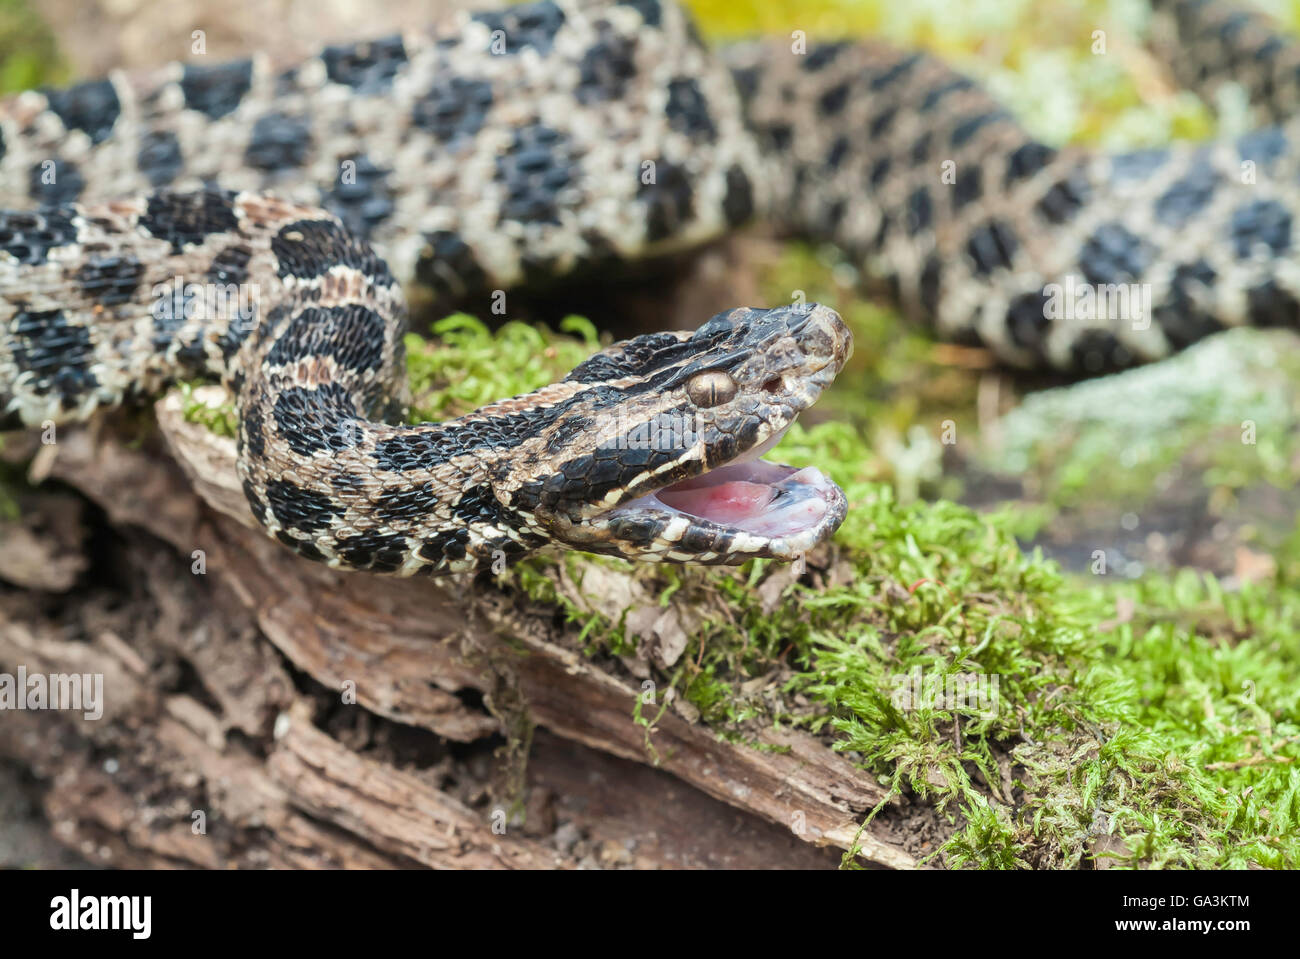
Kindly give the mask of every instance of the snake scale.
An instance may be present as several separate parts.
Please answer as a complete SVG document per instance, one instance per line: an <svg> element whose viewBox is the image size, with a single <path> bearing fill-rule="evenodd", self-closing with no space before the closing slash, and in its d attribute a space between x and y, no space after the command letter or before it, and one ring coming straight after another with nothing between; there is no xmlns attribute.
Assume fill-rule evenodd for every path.
<svg viewBox="0 0 1300 959"><path fill-rule="evenodd" d="M1300 287L1292 235L1300 178L1287 109L1300 85L1300 53L1257 16L1208 0L1160 1L1156 35L1177 46L1180 80L1204 92L1229 79L1244 85L1279 123L1236 139L1111 155L1038 143L977 86L932 57L870 43L769 41L709 52L683 10L666 0L548 0L459 18L429 31L334 47L287 70L263 56L225 64L190 63L9 98L0 108L0 236L0 413L19 425L77 420L195 374L219 377L237 397L239 474L253 514L269 533L303 556L339 567L405 574L470 571L552 544L646 560L733 564L754 557L793 557L833 534L846 513L845 495L818 470L784 467L759 459L842 369L853 339L835 312L821 305L727 310L692 333L652 333L603 349L559 382L440 424L401 425L405 308L399 281L461 298L693 248L757 218L838 245L910 313L949 339L983 345L1009 364L1089 373L1159 358L1213 331L1238 324L1297 325ZM1073 282L1100 287L1140 284L1150 293L1149 317L1079 317L1054 314L1046 291Z"/></svg>

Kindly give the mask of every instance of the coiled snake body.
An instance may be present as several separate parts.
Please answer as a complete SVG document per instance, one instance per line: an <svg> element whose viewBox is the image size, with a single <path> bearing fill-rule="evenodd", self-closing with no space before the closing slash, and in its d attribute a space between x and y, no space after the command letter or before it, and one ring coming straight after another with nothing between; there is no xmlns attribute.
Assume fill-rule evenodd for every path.
<svg viewBox="0 0 1300 959"><path fill-rule="evenodd" d="M1299 172L1285 126L1236 140L1111 156L1038 144L976 87L932 58L865 44L756 45L710 54L679 7L660 0L546 0L500 12L466 15L440 30L335 48L286 71L262 57L214 66L188 64L12 98L0 110L0 226L0 411L26 425L82 418L183 376L216 374L238 397L240 473L252 512L270 533L304 556L342 567L404 573L472 570L550 544L646 559L732 564L756 556L792 557L833 533L846 513L843 493L816 469L794 470L757 459L840 371L853 343L841 319L824 306L728 310L694 332L645 335L599 352L560 382L441 424L393 425L403 401L401 280L458 297L692 247L759 216L838 244L943 336L984 344L1011 364L1091 371L1157 358L1225 325L1297 323L1300 276L1291 251ZM1297 83L1295 48L1263 29L1262 21L1201 0L1162 3L1173 33L1199 52L1190 81L1204 87L1233 76L1267 100L1286 101ZM1140 284L1151 292L1149 316L1056 315L1047 291L1075 282L1101 287Z"/></svg>

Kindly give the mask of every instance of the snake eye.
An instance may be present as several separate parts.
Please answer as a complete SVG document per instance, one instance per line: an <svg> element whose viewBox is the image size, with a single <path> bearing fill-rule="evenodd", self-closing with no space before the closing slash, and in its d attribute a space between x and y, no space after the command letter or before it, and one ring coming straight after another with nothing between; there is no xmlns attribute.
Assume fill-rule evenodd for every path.
<svg viewBox="0 0 1300 959"><path fill-rule="evenodd" d="M730 375L721 371L709 371L693 377L687 384L687 393L690 400L699 408L710 408L730 401L736 396L737 385Z"/></svg>

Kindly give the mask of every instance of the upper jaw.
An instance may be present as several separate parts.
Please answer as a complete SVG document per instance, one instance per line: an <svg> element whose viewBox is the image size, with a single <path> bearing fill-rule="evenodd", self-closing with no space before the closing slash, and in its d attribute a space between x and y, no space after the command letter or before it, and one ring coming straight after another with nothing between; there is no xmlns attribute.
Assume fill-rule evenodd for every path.
<svg viewBox="0 0 1300 959"><path fill-rule="evenodd" d="M616 535L620 530L650 522L657 529L650 550L666 551L672 560L704 562L739 562L752 557L794 558L833 535L845 517L848 503L842 490L816 467L796 468L759 459L781 439L789 426L727 464L629 500L599 515L603 525Z"/></svg>

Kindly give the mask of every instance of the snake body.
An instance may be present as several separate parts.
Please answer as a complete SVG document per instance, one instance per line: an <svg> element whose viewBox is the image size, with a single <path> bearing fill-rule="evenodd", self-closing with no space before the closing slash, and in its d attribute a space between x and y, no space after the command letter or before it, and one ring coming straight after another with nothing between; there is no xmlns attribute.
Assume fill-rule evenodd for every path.
<svg viewBox="0 0 1300 959"><path fill-rule="evenodd" d="M1300 275L1291 252L1300 176L1286 124L1227 141L1111 155L1041 145L975 85L932 57L873 44L772 42L709 52L680 8L662 0L547 0L498 12L467 14L433 31L332 48L286 71L262 56L220 65L188 64L15 97L0 106L0 233L0 410L24 425L79 419L192 374L219 376L238 398L240 475L254 517L291 549L334 566L405 574L472 571L549 544L675 562L734 563L756 556L792 557L831 535L846 513L843 493L815 469L797 471L757 459L840 371L853 343L841 319L822 305L729 310L692 333L658 333L619 343L593 356L560 382L441 424L394 425L404 400L401 336L406 318L399 280L459 298L691 248L758 218L838 244L909 311L949 338L983 345L1011 364L1088 372L1159 358L1214 330L1241 323L1296 324ZM1205 0L1159 3L1166 33L1198 49L1198 87L1238 78L1266 103L1287 103L1300 57L1256 18ZM1074 286L1143 290L1142 309L1079 315L1053 307L1053 291Z"/></svg>

